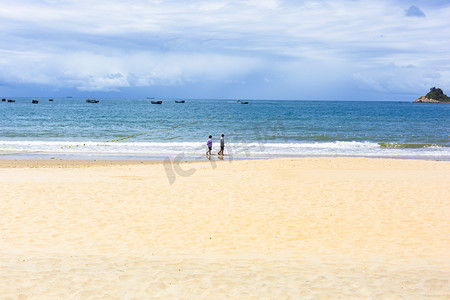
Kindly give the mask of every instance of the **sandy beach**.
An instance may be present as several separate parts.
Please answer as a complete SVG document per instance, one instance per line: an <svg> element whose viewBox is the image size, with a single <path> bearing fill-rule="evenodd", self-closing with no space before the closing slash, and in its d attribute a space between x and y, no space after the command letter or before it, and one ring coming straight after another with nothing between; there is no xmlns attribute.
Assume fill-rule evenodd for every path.
<svg viewBox="0 0 450 300"><path fill-rule="evenodd" d="M158 162L100 161L0 161L0 299L343 299L450 299L450 162L390 159L344 158L297 158L247 161L223 161L163 164Z"/></svg>

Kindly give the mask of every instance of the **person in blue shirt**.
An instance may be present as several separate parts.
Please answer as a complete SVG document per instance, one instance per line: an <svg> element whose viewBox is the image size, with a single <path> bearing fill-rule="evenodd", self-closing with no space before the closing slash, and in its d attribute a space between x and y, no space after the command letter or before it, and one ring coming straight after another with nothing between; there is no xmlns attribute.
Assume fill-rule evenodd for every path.
<svg viewBox="0 0 450 300"><path fill-rule="evenodd" d="M206 155L211 155L212 147L212 136L210 135L208 139L206 144L208 147L208 152L207 150Z"/></svg>

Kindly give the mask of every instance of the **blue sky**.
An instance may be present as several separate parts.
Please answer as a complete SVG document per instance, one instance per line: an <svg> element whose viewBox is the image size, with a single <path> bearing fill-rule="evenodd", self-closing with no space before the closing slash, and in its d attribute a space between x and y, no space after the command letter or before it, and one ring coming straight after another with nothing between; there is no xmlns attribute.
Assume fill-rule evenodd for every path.
<svg viewBox="0 0 450 300"><path fill-rule="evenodd" d="M433 86L440 87L450 95L450 1L424 0L415 1L393 0L368 1L360 0L304 1L264 0L220 1L139 0L135 1L99 0L94 1L82 0L16 0L1 4L0 15L0 97L25 96L67 96L126 97L267 99L356 100L411 100L426 93Z"/></svg>

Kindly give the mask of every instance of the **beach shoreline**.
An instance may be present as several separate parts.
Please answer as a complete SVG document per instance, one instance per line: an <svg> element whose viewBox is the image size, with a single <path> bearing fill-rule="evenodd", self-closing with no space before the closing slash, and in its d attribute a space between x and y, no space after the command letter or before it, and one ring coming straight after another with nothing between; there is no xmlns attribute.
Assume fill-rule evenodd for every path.
<svg viewBox="0 0 450 300"><path fill-rule="evenodd" d="M444 161L331 157L254 160L179 162L132 161L0 160L0 226L3 230L0 240L0 294L8 298L108 298L112 299L157 297L164 298L330 298L403 298L414 299L450 297L448 281L450 274L450 236L450 202L450 162Z"/></svg>
<svg viewBox="0 0 450 300"><path fill-rule="evenodd" d="M87 156L83 158L72 156L65 157L50 155L42 157L30 157L26 156L14 157L8 155L0 156L0 167L9 166L17 167L32 164L36 167L64 164L68 166L72 165L74 166L79 165L83 166L96 165L103 166L118 165L151 164L162 164L166 160L174 161L177 156L125 156L115 156L113 157L100 155L92 157ZM217 162L250 161L280 160L287 159L340 159L360 159L401 160L446 162L450 160L446 159L419 157L410 157L394 156L390 157L354 156L293 156L271 157L236 157L224 156L220 158L216 155L210 156L211 160L205 155L200 155L196 157L184 157L176 160L180 163L185 163L194 164L214 161Z"/></svg>
<svg viewBox="0 0 450 300"><path fill-rule="evenodd" d="M166 160L185 162L203 162L207 160L206 156L202 152L198 153L186 153L182 151L175 153L157 153L141 154L119 153L65 153L39 152L5 151L0 153L0 161L82 161L86 162L91 161L120 161L133 163L134 162L162 162ZM348 155L340 154L327 155L321 154L290 154L256 153L249 152L234 154L236 153L227 153L223 156L219 156L214 152L210 159L218 161L266 160L283 159L320 158L357 158L380 159L396 159L415 160L438 161L450 161L450 157L446 154L439 156L432 156L416 154L402 155L401 153L395 154L381 154L377 155L361 154Z"/></svg>

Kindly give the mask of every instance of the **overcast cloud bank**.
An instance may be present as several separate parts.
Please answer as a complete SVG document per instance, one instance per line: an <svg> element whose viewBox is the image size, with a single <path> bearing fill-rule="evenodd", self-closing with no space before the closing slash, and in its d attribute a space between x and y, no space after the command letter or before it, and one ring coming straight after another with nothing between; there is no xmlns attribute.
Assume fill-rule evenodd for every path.
<svg viewBox="0 0 450 300"><path fill-rule="evenodd" d="M2 5L0 12L0 92L10 94L53 94L73 92L111 95L115 93L139 96L144 94L171 97L294 99L405 100L417 94L423 94L430 86L450 87L450 8L446 1L360 1L348 0L326 1L197 1L104 1L45 1L17 0Z"/></svg>

